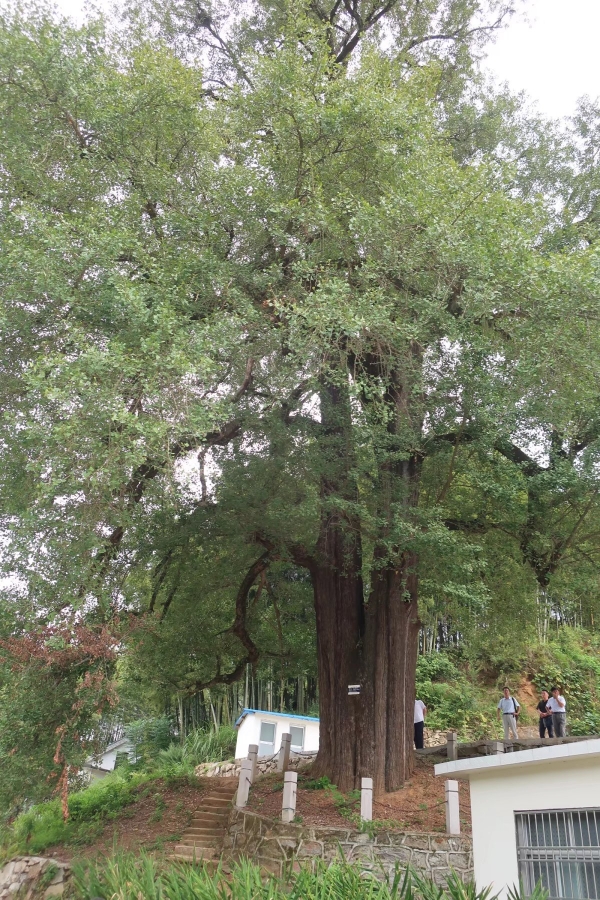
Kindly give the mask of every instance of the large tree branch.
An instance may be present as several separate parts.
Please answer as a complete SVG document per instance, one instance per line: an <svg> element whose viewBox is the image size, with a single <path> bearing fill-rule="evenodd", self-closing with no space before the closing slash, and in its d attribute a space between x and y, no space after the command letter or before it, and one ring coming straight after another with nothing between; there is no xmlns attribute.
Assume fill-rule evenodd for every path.
<svg viewBox="0 0 600 900"><path fill-rule="evenodd" d="M218 430L201 437L194 435L184 436L170 446L169 457L157 462L146 461L135 470L128 482L123 485L119 493L129 506L139 503L149 483L164 471L169 462L179 459L187 453L201 446L203 455L213 446L224 446L236 438L241 430L240 420L234 419L226 423ZM105 571L105 567L117 554L125 534L124 525L118 525L113 530L106 542L104 548L95 558L95 563L100 565L100 572ZM251 356L247 361L244 379L232 398L232 403L238 403L252 384L254 360ZM135 397L135 406L130 407L130 412L137 413L141 405L141 397Z"/></svg>
<svg viewBox="0 0 600 900"><path fill-rule="evenodd" d="M548 470L538 463L522 449L508 439L500 438L494 442L493 449L505 458L517 465L525 476L532 477L543 473ZM449 444L454 447L459 443L470 443L476 439L477 435L476 429L460 428L455 431L439 434L435 434L425 440L419 452L424 457L436 452L440 445Z"/></svg>
<svg viewBox="0 0 600 900"><path fill-rule="evenodd" d="M548 470L539 464L523 450L508 440L500 439L493 444L495 450L507 459L517 465L525 476L531 477L542 474Z"/></svg>
<svg viewBox="0 0 600 900"><path fill-rule="evenodd" d="M171 559L173 555L173 549L170 549L165 556L156 567L153 576L155 580L155 585L152 591L149 607L149 611L153 612L158 594L163 583L167 575Z"/></svg>
<svg viewBox="0 0 600 900"><path fill-rule="evenodd" d="M281 547L274 541L263 533L257 532L253 536L256 541L264 546L271 553L279 556L286 555L301 568L305 568L311 572L314 570L316 563L316 557L301 544L291 542L283 541Z"/></svg>
<svg viewBox="0 0 600 900"><path fill-rule="evenodd" d="M247 654L236 664L233 670L227 673L220 673L220 665L217 666L217 673L207 681L197 681L187 687L190 694L218 685L228 685L239 681L248 665L255 666L260 658L260 651L252 639L247 629L248 595L257 578L265 572L272 561L273 557L270 550L266 550L262 555L251 564L236 594L236 610L233 625L224 633L231 633L241 642Z"/></svg>

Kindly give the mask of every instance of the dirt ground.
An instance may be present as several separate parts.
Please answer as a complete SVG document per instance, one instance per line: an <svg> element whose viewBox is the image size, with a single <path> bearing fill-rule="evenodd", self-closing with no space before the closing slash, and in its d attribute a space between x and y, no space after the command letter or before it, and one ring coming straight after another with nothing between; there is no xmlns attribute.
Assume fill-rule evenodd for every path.
<svg viewBox="0 0 600 900"><path fill-rule="evenodd" d="M205 778L195 781L184 780L168 784L161 780L139 787L134 802L105 824L90 844L49 847L44 854L64 862L109 854L115 849L167 852L189 824L193 815L202 806L202 797L220 783L231 784L231 779ZM373 818L383 823L388 830L445 832L444 780L434 776L433 764L445 758L417 759L414 774L401 790L373 798ZM302 824L348 827L359 810L358 795L345 798L331 790L316 790L302 787L311 778L309 772L300 774L297 795L297 814ZM282 777L273 773L257 781L250 792L249 809L280 820L282 799ZM471 827L468 783L459 782L462 831L470 834Z"/></svg>
<svg viewBox="0 0 600 900"><path fill-rule="evenodd" d="M387 827L391 829L430 832L445 832L444 779L434 776L433 763L445 761L445 757L436 758L417 759L414 774L401 790L375 797L373 803L373 820L385 821ZM359 811L359 800L355 799L340 810L339 799L331 790L315 790L302 787L310 778L310 773L299 776L298 784L296 812L303 824L347 827L350 821L348 816ZM249 808L264 815L278 819L281 813L282 795L282 776L271 775L262 779L253 786L250 793ZM468 783L459 782L460 813L462 829L468 834L471 830L470 801Z"/></svg>
<svg viewBox="0 0 600 900"><path fill-rule="evenodd" d="M135 802L121 810L115 818L107 822L92 843L86 845L48 848L44 854L68 863L75 858L86 858L111 853L115 848L121 850L135 850L139 848L160 851L169 849L170 844L176 842L201 804L203 795L222 782L222 779L213 778L194 781L182 780L169 785L160 780L139 787Z"/></svg>

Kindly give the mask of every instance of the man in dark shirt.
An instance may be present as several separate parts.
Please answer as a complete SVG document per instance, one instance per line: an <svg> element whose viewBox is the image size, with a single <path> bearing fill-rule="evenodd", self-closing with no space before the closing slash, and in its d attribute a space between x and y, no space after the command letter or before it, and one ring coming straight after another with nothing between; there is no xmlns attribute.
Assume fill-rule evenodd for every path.
<svg viewBox="0 0 600 900"><path fill-rule="evenodd" d="M545 732L547 729L547 736L550 738L554 737L553 727L552 712L547 707L547 702L549 698L549 693L545 689L541 693L542 698L538 704L537 709L539 712L539 730L540 738L545 738Z"/></svg>

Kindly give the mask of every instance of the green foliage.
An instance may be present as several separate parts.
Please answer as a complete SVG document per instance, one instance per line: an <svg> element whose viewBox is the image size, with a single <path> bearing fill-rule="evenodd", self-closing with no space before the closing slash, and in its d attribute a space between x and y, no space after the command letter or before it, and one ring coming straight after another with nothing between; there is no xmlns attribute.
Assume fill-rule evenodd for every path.
<svg viewBox="0 0 600 900"><path fill-rule="evenodd" d="M6 611L0 600L0 763L3 775L0 781L0 809L18 811L25 804L45 799L56 793L60 778L65 785L69 770L74 773L70 784L77 780L75 774L93 748L93 741L82 741L80 734L93 733L100 709L109 705L112 695L110 677L112 670L112 653L98 633L79 624L68 627L39 629L25 612L30 607L8 602Z"/></svg>
<svg viewBox="0 0 600 900"><path fill-rule="evenodd" d="M57 866L53 863L47 866L38 880L38 884L40 889L44 890L49 886L52 881L54 877L59 871Z"/></svg>
<svg viewBox="0 0 600 900"><path fill-rule="evenodd" d="M130 3L126 28L96 18L77 28L32 2L0 14L0 117L2 122L0 230L0 500L8 572L27 586L17 606L21 621L1 625L4 636L73 614L94 622L115 621L115 602L134 615L119 619L120 678L157 708L222 679L226 685L266 658L272 681L315 671L316 628L309 577L319 567L364 587L356 622L378 622L376 606L397 612L400 595L420 608L432 631L442 621L468 646L464 659L486 676L519 671L539 623L538 600L555 578L565 610L591 621L598 604L598 328L597 210L599 109L582 102L570 136L520 115L518 98L482 90L473 72L487 30L479 26L494 3L454 0L416 4L358 1L364 28L350 38L347 6L281 2L231 3L215 1L214 26L229 25L205 56L188 42L203 39L203 26L186 20L185 4ZM93 671L30 667L18 672L0 660L0 802L4 807L48 797L56 771L53 741L70 724L62 749L76 766L86 754L74 735L87 734L96 714ZM418 691L430 709L429 725L475 733L486 725L479 699L458 665L437 671L431 660L420 664ZM140 720L129 729L143 766L159 764L173 777L230 750L204 735L176 748L167 718ZM584 665L561 662L558 671L574 696L573 713L586 728L597 696L586 689ZM355 632L340 653L365 653L376 644ZM448 40L427 41L433 27L448 28ZM343 572L332 549L345 544ZM401 671L391 658L379 670ZM524 450L538 447L541 464Z"/></svg>
<svg viewBox="0 0 600 900"><path fill-rule="evenodd" d="M20 815L16 820L13 827L13 835L20 845L30 848L32 852L40 852L48 847L65 840L73 830L64 822L59 801L55 800L36 805L30 810Z"/></svg>
<svg viewBox="0 0 600 900"><path fill-rule="evenodd" d="M548 643L538 647L530 653L529 668L531 678L538 690L549 689L554 685L559 686L567 701L567 716L569 733L576 735L600 734L600 646L597 636L582 629L561 627Z"/></svg>
<svg viewBox="0 0 600 900"><path fill-rule="evenodd" d="M168 748L159 751L156 762L158 769L166 766L180 764L193 768L201 763L222 761L233 757L237 736L236 728L222 724L219 729L196 729L188 734L183 743L171 743Z"/></svg>
<svg viewBox="0 0 600 900"><path fill-rule="evenodd" d="M128 723L125 733L133 745L135 758L146 764L157 758L159 753L169 747L172 739L173 729L171 720L166 716L160 716L141 719Z"/></svg>
<svg viewBox="0 0 600 900"><path fill-rule="evenodd" d="M316 779L305 779L301 777L301 786L306 789L313 790L322 790L328 793L338 813L345 818L353 822L358 826L360 825L360 818L358 812L358 808L360 804L360 790L354 790L347 793L341 792L336 785L331 783L330 779L326 775Z"/></svg>
<svg viewBox="0 0 600 900"><path fill-rule="evenodd" d="M309 779L301 781L303 789L314 790L324 790L332 786L330 779L326 776L322 776L317 779Z"/></svg>
<svg viewBox="0 0 600 900"><path fill-rule="evenodd" d="M478 736L486 727L486 718L482 715L477 688L455 664L448 654L442 652L426 655L421 655L417 661L416 694L427 706L427 726L433 729L459 731L463 737Z"/></svg>
<svg viewBox="0 0 600 900"><path fill-rule="evenodd" d="M30 809L17 817L10 831L11 839L17 842L21 852L42 852L49 847L59 843L83 844L92 842L101 830L103 823L119 814L126 806L133 802L136 782L127 783L116 776L111 776L69 797L69 820L64 822L60 802L55 800L35 805Z"/></svg>
<svg viewBox="0 0 600 900"><path fill-rule="evenodd" d="M132 801L133 786L115 778L107 778L69 797L69 815L73 822L84 821L90 821L97 818L109 818L122 809Z"/></svg>
<svg viewBox="0 0 600 900"><path fill-rule="evenodd" d="M284 880L264 875L260 868L247 861L236 864L225 878L219 869L213 874L203 867L162 864L144 854L138 857L128 854L118 854L100 862L74 863L73 876L76 899L87 900L91 897L118 897L122 900L163 900L168 897L172 900L225 900L300 900L407 900L494 900L489 889L478 891L473 884L463 884L456 874L450 876L445 887L436 884L412 871L397 870L391 884L366 873L357 866L343 862L301 869ZM545 900L544 892L538 891L533 900ZM520 900L520 894L515 894L510 900Z"/></svg>

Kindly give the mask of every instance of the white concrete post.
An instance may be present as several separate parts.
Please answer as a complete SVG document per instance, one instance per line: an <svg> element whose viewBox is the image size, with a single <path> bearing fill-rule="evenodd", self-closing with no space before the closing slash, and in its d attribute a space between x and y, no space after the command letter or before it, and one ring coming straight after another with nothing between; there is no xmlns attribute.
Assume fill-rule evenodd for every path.
<svg viewBox="0 0 600 900"><path fill-rule="evenodd" d="M287 733L283 733L281 740L281 745L278 757L277 766L277 772L285 772L289 769L289 764L291 745L291 734Z"/></svg>
<svg viewBox="0 0 600 900"><path fill-rule="evenodd" d="M505 752L504 741L493 741L488 743L488 753L493 755L496 754L500 754Z"/></svg>
<svg viewBox="0 0 600 900"><path fill-rule="evenodd" d="M361 799L360 816L362 821L371 821L373 817L372 815L373 799L373 780L370 778L361 778Z"/></svg>
<svg viewBox="0 0 600 900"><path fill-rule="evenodd" d="M251 763L251 783L255 782L257 771L257 767L258 745L250 744L248 750L248 759Z"/></svg>
<svg viewBox="0 0 600 900"><path fill-rule="evenodd" d="M446 736L447 738L447 756L448 760L454 761L458 759L458 753L457 732L448 732Z"/></svg>
<svg viewBox="0 0 600 900"><path fill-rule="evenodd" d="M295 817L296 803L297 783L298 773L289 771L284 774L283 798L282 807L282 823L291 823Z"/></svg>
<svg viewBox="0 0 600 900"><path fill-rule="evenodd" d="M456 835L460 834L460 825L458 780L445 780L445 787L446 821L446 832L452 835Z"/></svg>
<svg viewBox="0 0 600 900"><path fill-rule="evenodd" d="M248 758L242 761L235 804L237 808L244 808L247 804L250 786L252 782L252 763Z"/></svg>

